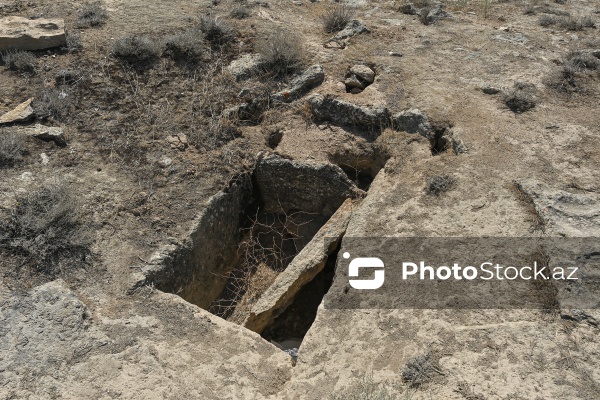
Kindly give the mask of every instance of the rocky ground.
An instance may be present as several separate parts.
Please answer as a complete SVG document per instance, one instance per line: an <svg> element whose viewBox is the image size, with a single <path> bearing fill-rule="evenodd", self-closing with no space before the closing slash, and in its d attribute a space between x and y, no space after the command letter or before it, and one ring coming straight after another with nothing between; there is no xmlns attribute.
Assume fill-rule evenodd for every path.
<svg viewBox="0 0 600 400"><path fill-rule="evenodd" d="M600 7L593 1L446 1L442 7L430 2L349 1L352 17L339 31L326 33L321 17L335 6L328 1L104 1L90 16L84 3L0 0L0 17L64 19L56 26L59 42L28 48L34 57L13 68L5 56L0 72L0 332L0 399L92 398L339 399L600 399L600 341L597 309L575 310L343 310L325 306L346 288L339 267L353 237L597 237L600 228L599 161L600 41L593 20L600 22ZM192 29L209 13L232 27L226 43L212 42L204 31L199 55L190 50L184 58L199 57L191 66L164 50L139 68L118 58L115 43L126 35L144 36L166 48L172 37ZM296 69L277 76L255 52L288 31L287 47L300 46L302 57ZM233 315L214 306L237 294L232 268L255 275ZM264 257L265 239L282 240L275 268L271 252ZM316 279L331 280L323 289L309 286ZM0 22L0 49L9 44ZM33 36L17 45L44 40Z"/></svg>

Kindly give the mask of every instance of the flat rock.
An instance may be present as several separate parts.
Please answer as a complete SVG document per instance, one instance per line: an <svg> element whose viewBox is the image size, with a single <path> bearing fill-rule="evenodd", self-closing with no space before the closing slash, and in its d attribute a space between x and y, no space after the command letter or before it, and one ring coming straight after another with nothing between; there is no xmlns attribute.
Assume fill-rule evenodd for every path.
<svg viewBox="0 0 600 400"><path fill-rule="evenodd" d="M11 49L22 50L37 50L61 46L66 44L64 19L30 19L22 17L12 16L0 19L0 51L6 51Z"/></svg>
<svg viewBox="0 0 600 400"><path fill-rule="evenodd" d="M27 131L32 137L46 141L54 141L57 145L62 146L66 145L66 140L63 129L56 127L47 127L41 124L37 124L32 128L28 128Z"/></svg>
<svg viewBox="0 0 600 400"><path fill-rule="evenodd" d="M329 220L295 258L261 297L255 305L244 323L245 327L255 332L260 333L268 326L291 304L296 294L324 268L330 254L334 251L345 232L351 216L354 205L353 200L347 199Z"/></svg>
<svg viewBox="0 0 600 400"><path fill-rule="evenodd" d="M296 100L304 95L312 89L320 85L324 81L325 75L321 65L313 65L297 77L290 82L290 87L283 91L276 93L271 96L271 100L282 102L290 102Z"/></svg>
<svg viewBox="0 0 600 400"><path fill-rule="evenodd" d="M34 111L31 105L33 99L29 99L16 107L15 109L1 116L0 117L0 124L6 124L20 122L24 122L30 120L34 115Z"/></svg>
<svg viewBox="0 0 600 400"><path fill-rule="evenodd" d="M313 95L308 100L313 113L318 119L327 120L340 125L353 126L359 126L377 132L389 125L389 110L384 106L379 106L369 107L357 105L352 103L329 96L317 95Z"/></svg>

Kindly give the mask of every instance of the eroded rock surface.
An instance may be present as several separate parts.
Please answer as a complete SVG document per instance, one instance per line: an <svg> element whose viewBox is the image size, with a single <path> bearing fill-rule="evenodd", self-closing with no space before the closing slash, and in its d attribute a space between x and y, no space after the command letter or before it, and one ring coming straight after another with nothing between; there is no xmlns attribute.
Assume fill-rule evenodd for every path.
<svg viewBox="0 0 600 400"><path fill-rule="evenodd" d="M43 18L37 19L30 19L22 17L12 16L0 18L0 51L5 51L13 49L18 50L38 50L65 45L66 43L64 20L60 19L47 19Z"/></svg>

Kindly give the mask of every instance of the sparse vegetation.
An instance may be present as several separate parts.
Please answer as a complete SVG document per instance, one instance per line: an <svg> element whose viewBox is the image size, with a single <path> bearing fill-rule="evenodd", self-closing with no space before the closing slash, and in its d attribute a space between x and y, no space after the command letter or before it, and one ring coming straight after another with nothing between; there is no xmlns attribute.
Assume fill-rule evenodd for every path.
<svg viewBox="0 0 600 400"><path fill-rule="evenodd" d="M7 133L1 130L0 131L0 169L14 166L16 164L22 160L22 156L26 154L25 140L24 136L14 133Z"/></svg>
<svg viewBox="0 0 600 400"><path fill-rule="evenodd" d="M81 38L81 36L77 32L70 30L65 31L67 50L71 53L76 53L82 50L83 48L83 44Z"/></svg>
<svg viewBox="0 0 600 400"><path fill-rule="evenodd" d="M235 33L232 27L226 22L210 14L201 17L199 27L201 32L203 32L206 40L214 47L219 47L231 44L235 38Z"/></svg>
<svg viewBox="0 0 600 400"><path fill-rule="evenodd" d="M83 216L78 197L63 183L59 182L42 187L38 190L17 198L17 206L11 211L10 219L0 234L0 248L20 257L23 265L29 265L37 271L51 275L56 275L72 265L72 263L64 261L89 254L89 247L91 243L91 228L83 222Z"/></svg>
<svg viewBox="0 0 600 400"><path fill-rule="evenodd" d="M582 90L585 76L600 70L600 58L595 56L593 52L589 50L575 50L567 54L563 59L561 69L554 72L544 81L546 85L560 92L564 92L568 93Z"/></svg>
<svg viewBox="0 0 600 400"><path fill-rule="evenodd" d="M543 15L539 18L538 23L539 25L543 27L546 27L554 25L557 23L557 19L551 15Z"/></svg>
<svg viewBox="0 0 600 400"><path fill-rule="evenodd" d="M536 106L535 91L535 85L520 82L516 82L512 90L506 93L505 94L503 100L507 107L512 111L516 113L522 113L531 110Z"/></svg>
<svg viewBox="0 0 600 400"><path fill-rule="evenodd" d="M435 375L440 373L439 368L434 365L431 354L424 354L411 359L405 366L402 371L402 380L411 387L416 388L421 386L426 383L430 382Z"/></svg>
<svg viewBox="0 0 600 400"><path fill-rule="evenodd" d="M237 5L231 10L230 14L229 14L231 18L240 19L244 19L249 17L250 15L250 10L246 7L242 5Z"/></svg>
<svg viewBox="0 0 600 400"><path fill-rule="evenodd" d="M353 19L354 15L354 10L345 4L336 4L326 10L322 17L322 21L324 28L327 33L331 33L335 32L340 31Z"/></svg>
<svg viewBox="0 0 600 400"><path fill-rule="evenodd" d="M97 27L105 24L108 18L108 14L104 6L99 2L87 3L82 10L78 14L78 18L75 24L77 28L86 28Z"/></svg>
<svg viewBox="0 0 600 400"><path fill-rule="evenodd" d="M23 51L17 50L15 51L8 51L2 55L2 59L5 65L8 69L16 72L32 74L35 73L35 69L37 64L37 60L34 54L27 51Z"/></svg>
<svg viewBox="0 0 600 400"><path fill-rule="evenodd" d="M35 98L32 105L33 108L37 117L42 120L47 119L59 120L65 117L69 111L68 93L55 89L44 89Z"/></svg>
<svg viewBox="0 0 600 400"><path fill-rule="evenodd" d="M144 70L152 67L159 57L161 53L160 48L155 41L147 37L133 35L117 40L113 45L111 54L121 62L137 70Z"/></svg>
<svg viewBox="0 0 600 400"><path fill-rule="evenodd" d="M444 193L450 190L455 184L455 179L448 175L437 175L428 178L427 183L426 192L430 195L439 196Z"/></svg>
<svg viewBox="0 0 600 400"><path fill-rule="evenodd" d="M305 58L304 54L305 50L301 39L299 36L287 31L276 31L269 37L258 41L256 45L256 50L263 58L266 69L276 75L283 76L297 71L303 67Z"/></svg>
<svg viewBox="0 0 600 400"><path fill-rule="evenodd" d="M372 375L362 377L360 381L352 386L338 393L335 393L328 398L331 400L399 400L400 398L395 394L392 386L387 383L374 383Z"/></svg>

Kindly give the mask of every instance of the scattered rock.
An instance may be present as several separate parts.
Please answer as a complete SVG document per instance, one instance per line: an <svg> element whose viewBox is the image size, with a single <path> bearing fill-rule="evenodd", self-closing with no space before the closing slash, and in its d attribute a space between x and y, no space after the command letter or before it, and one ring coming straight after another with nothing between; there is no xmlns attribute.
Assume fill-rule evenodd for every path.
<svg viewBox="0 0 600 400"><path fill-rule="evenodd" d="M430 122L428 118L424 113L417 109L410 109L394 115L392 118L392 122L394 130L403 131L410 133L418 133L431 140L432 138L432 130Z"/></svg>
<svg viewBox="0 0 600 400"><path fill-rule="evenodd" d="M367 33L371 31L358 20L353 20L348 23L344 29L338 33L333 37L332 37L330 41L337 41L347 39L358 34Z"/></svg>
<svg viewBox="0 0 600 400"><path fill-rule="evenodd" d="M296 100L304 95L309 91L323 82L325 77L323 69L321 65L314 65L309 68L301 75L290 82L290 87L286 90L274 94L270 97L274 101L287 103Z"/></svg>
<svg viewBox="0 0 600 400"><path fill-rule="evenodd" d="M419 11L419 14L427 14L421 16L424 21L426 25L430 25L443 18L448 18L452 15L443 10L443 5L439 5L432 9L425 7Z"/></svg>
<svg viewBox="0 0 600 400"><path fill-rule="evenodd" d="M59 146L64 146L67 144L63 129L55 127L47 127L40 124L36 124L33 128L29 128L30 133L32 137L46 141L53 141Z"/></svg>
<svg viewBox="0 0 600 400"><path fill-rule="evenodd" d="M13 110L5 114L0 117L0 124L6 124L20 122L25 122L31 119L34 115L34 111L31 105L33 99L31 98L18 106Z"/></svg>
<svg viewBox="0 0 600 400"><path fill-rule="evenodd" d="M389 125L389 110L384 106L369 107L356 105L342 100L336 99L330 96L324 96L319 94L310 97L308 101L311 107L313 114L319 119L332 121L337 124L351 126L359 126L376 131L378 131Z"/></svg>
<svg viewBox="0 0 600 400"><path fill-rule="evenodd" d="M249 78L260 70L264 62L260 54L246 54L231 62L227 69L236 79L237 81L241 81Z"/></svg>
<svg viewBox="0 0 600 400"><path fill-rule="evenodd" d="M359 80L357 76L351 74L351 75L346 78L344 82L347 89L350 90L357 88L362 90L366 88L366 84L362 82L364 81Z"/></svg>
<svg viewBox="0 0 600 400"><path fill-rule="evenodd" d="M47 154L46 153L42 153L40 154L41 160L41 165L48 165L49 161L49 158Z"/></svg>
<svg viewBox="0 0 600 400"><path fill-rule="evenodd" d="M501 90L493 87L487 86L482 89L483 93L490 95L494 95L499 93L500 91Z"/></svg>
<svg viewBox="0 0 600 400"><path fill-rule="evenodd" d="M185 150L188 146L188 140L186 135L181 133L180 134L174 135L169 136L166 140L170 145L172 149L176 149L181 151Z"/></svg>
<svg viewBox="0 0 600 400"><path fill-rule="evenodd" d="M12 16L0 19L0 51L6 51L11 49L22 50L37 50L66 45L66 40L64 24L64 20L60 19L30 19L22 17Z"/></svg>
<svg viewBox="0 0 600 400"><path fill-rule="evenodd" d="M395 52L391 51L387 54L389 54L389 56L396 57L402 57L403 55L403 54L399 52Z"/></svg>

